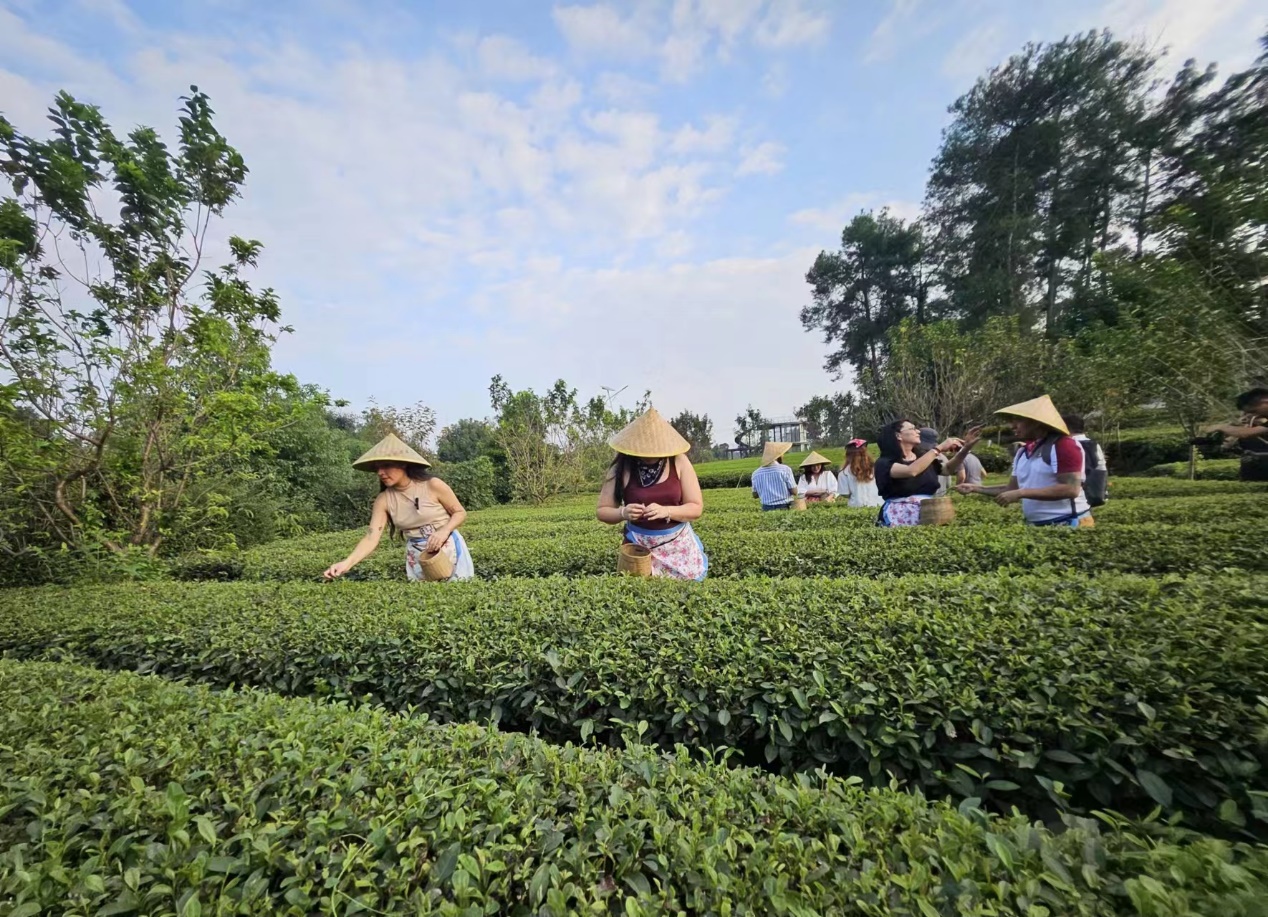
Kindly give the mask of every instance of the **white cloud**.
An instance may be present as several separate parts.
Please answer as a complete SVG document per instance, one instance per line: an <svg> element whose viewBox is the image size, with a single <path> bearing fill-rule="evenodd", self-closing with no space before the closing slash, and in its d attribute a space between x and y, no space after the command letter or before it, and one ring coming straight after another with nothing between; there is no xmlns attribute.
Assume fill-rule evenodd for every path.
<svg viewBox="0 0 1268 917"><path fill-rule="evenodd" d="M949 79L955 82L958 91L964 91L980 76L1008 56L1011 49L1007 48L1004 25L1000 22L993 20L984 23L966 33L947 54L943 61L942 72Z"/></svg>
<svg viewBox="0 0 1268 917"><path fill-rule="evenodd" d="M730 148L733 143L738 123L735 118L714 115L706 119L704 128L699 128L691 124L685 125L676 132L670 144L670 150L675 153L683 154L702 153L720 153Z"/></svg>
<svg viewBox="0 0 1268 917"><path fill-rule="evenodd" d="M808 248L769 258L734 258L625 269L574 269L515 281L487 293L520 315L533 316L547 335L556 335L581 345L555 349L545 362L538 351L498 346L505 377L515 386L545 387L560 375L584 392L596 392L603 386L627 386L636 393L650 388L658 410L672 414L684 409L710 414L718 441L731 441L733 417L750 401L774 413L789 414L812 396L835 387L822 370L823 344L800 328L799 311L809 298L804 275L818 251ZM654 347L630 344L630 324L656 330ZM625 341L628 359L611 359Z"/></svg>
<svg viewBox="0 0 1268 917"><path fill-rule="evenodd" d="M1201 62L1217 59L1226 73L1248 64L1256 52L1254 39L1268 23L1268 17L1261 11L1257 20L1252 16L1248 0L1203 0L1197 3L1186 0L1109 0L1095 12L1097 24L1111 28L1119 37L1138 39L1150 47L1167 48L1176 66L1190 56L1200 57Z"/></svg>
<svg viewBox="0 0 1268 917"><path fill-rule="evenodd" d="M742 150L742 158L736 170L738 176L757 174L775 174L783 170L782 156L787 151L782 145L771 141L767 141Z"/></svg>
<svg viewBox="0 0 1268 917"><path fill-rule="evenodd" d="M928 5L926 0L889 0L890 9L874 29L869 39L864 59L866 63L875 63L888 60L906 43L916 40L926 34L933 20L929 15L917 17L916 13ZM929 14L929 10L925 8L924 13Z"/></svg>
<svg viewBox="0 0 1268 917"><path fill-rule="evenodd" d="M667 17L665 4L656 0L638 0L627 15L611 4L555 6L554 19L570 48L579 55L606 59L657 60L663 81L682 84L699 72L711 56L724 61L732 58L737 48L746 42L764 50L785 50L821 42L830 31L831 19L825 11L808 7L805 0L673 0Z"/></svg>
<svg viewBox="0 0 1268 917"><path fill-rule="evenodd" d="M534 55L518 41L505 35L491 35L480 39L476 49L479 66L485 75L496 80L519 81L537 81L547 79L555 73L555 67L550 61Z"/></svg>
<svg viewBox="0 0 1268 917"><path fill-rule="evenodd" d="M636 57L653 52L654 46L646 18L625 17L614 7L606 4L556 6L553 10L554 21L574 52L589 56Z"/></svg>
<svg viewBox="0 0 1268 917"><path fill-rule="evenodd" d="M848 222L862 211L888 209L893 216L909 221L919 218L921 211L920 203L900 199L874 192L850 193L827 206L801 209L789 215L788 220L792 224L806 227L817 232L839 234Z"/></svg>
<svg viewBox="0 0 1268 917"><path fill-rule="evenodd" d="M773 48L788 48L818 43L826 39L831 27L831 20L827 14L806 9L799 0L774 0L756 31L755 40L761 46Z"/></svg>

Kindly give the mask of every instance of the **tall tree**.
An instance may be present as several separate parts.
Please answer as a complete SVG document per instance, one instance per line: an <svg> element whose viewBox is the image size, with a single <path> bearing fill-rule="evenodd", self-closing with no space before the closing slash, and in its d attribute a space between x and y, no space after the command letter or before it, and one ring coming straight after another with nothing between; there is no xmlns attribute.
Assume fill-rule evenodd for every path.
<svg viewBox="0 0 1268 917"><path fill-rule="evenodd" d="M1191 133L1167 151L1157 218L1158 237L1165 251L1200 274L1209 293L1195 303L1205 308L1227 308L1231 317L1256 329L1259 334L1268 333L1268 33L1260 39L1262 53L1252 67L1229 77L1221 87L1196 103L1198 118Z"/></svg>
<svg viewBox="0 0 1268 917"><path fill-rule="evenodd" d="M471 461L482 455L488 454L495 445L494 427L487 421L469 418L464 418L453 424L445 427L440 434L437 446L437 456L441 461L451 463Z"/></svg>
<svg viewBox="0 0 1268 917"><path fill-rule="evenodd" d="M974 326L992 315L1016 315L1027 325L1043 323L1052 335L1060 331L1064 304L1088 293L1095 274L1095 255L1117 243L1116 227L1129 215L1117 213L1122 201L1135 198L1131 146L1146 115L1154 55L1102 32L1065 38L1054 44L1032 44L984 77L950 107L953 119L934 162L927 193L926 218L941 269L939 278L955 313Z"/></svg>
<svg viewBox="0 0 1268 917"><path fill-rule="evenodd" d="M925 288L922 272L921 229L885 211L860 213L844 228L838 252L821 252L805 279L812 289L812 303L801 311L801 321L805 330L821 330L826 344L837 346L828 356L824 367L838 378L845 367L878 373L886 355L886 332L908 317L923 312Z"/></svg>
<svg viewBox="0 0 1268 917"><path fill-rule="evenodd" d="M830 395L815 396L796 410L796 416L807 424L811 439L817 443L825 445L842 445L854 435L856 415L858 404L853 392L840 392Z"/></svg>
<svg viewBox="0 0 1268 917"><path fill-rule="evenodd" d="M736 438L736 442L743 450L750 451L761 446L761 432L766 422L762 413L750 404L746 407L745 412L736 417L734 434Z"/></svg>
<svg viewBox="0 0 1268 917"><path fill-rule="evenodd" d="M13 192L0 200L0 413L5 415L5 485L24 493L49 536L66 545L100 544L119 555L135 548L155 555L178 520L208 470L269 448L267 434L287 421L287 400L302 397L295 380L270 369L270 347L282 329L279 305L271 290L254 291L245 277L262 251L259 243L231 237L226 265L208 270L204 262L210 226L239 195L247 171L241 157L215 128L208 98L193 86L181 109L177 146L170 151L152 128L140 127L120 139L96 108L59 93L49 114L55 130L49 141L28 136L0 117L0 168Z"/></svg>
<svg viewBox="0 0 1268 917"><path fill-rule="evenodd" d="M697 415L684 409L669 422L692 446L689 456L693 463L698 463L712 459L713 424L708 415Z"/></svg>

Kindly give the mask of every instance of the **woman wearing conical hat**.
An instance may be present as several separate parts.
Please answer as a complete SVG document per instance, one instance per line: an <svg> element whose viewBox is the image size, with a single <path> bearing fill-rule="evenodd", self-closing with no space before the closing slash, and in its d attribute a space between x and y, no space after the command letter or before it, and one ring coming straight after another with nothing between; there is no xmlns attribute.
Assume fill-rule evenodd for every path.
<svg viewBox="0 0 1268 917"><path fill-rule="evenodd" d="M993 496L1000 505L1008 506L1020 502L1025 522L1032 525L1049 526L1089 527L1095 524L1083 488L1085 452L1080 443L1071 436L1067 425L1047 394L1037 398L1000 409L996 413L1008 419L1014 434L1022 444L1015 453L1010 481L1007 485L987 486L976 484L961 484L956 488L960 493Z"/></svg>
<svg viewBox="0 0 1268 917"><path fill-rule="evenodd" d="M686 454L692 446L653 407L612 437L609 443L616 455L602 487L598 501L597 519L610 525L625 524L624 539L650 550L653 576L699 581L705 579L709 561L691 523L703 514L703 499L697 475Z"/></svg>
<svg viewBox="0 0 1268 917"><path fill-rule="evenodd" d="M331 565L323 575L329 580L343 575L376 549L387 526L405 539L406 575L411 582L427 579L424 562L443 552L453 569L446 582L474 577L473 561L464 540L457 530L468 515L451 488L429 472L430 463L395 435L390 434L352 463L355 469L377 473L380 483L380 492L373 505L369 530L345 559Z"/></svg>
<svg viewBox="0 0 1268 917"><path fill-rule="evenodd" d="M831 502L835 500L838 484L836 476L832 473L830 460L815 450L803 460L799 466L802 472L798 482L798 494L806 499L807 503Z"/></svg>

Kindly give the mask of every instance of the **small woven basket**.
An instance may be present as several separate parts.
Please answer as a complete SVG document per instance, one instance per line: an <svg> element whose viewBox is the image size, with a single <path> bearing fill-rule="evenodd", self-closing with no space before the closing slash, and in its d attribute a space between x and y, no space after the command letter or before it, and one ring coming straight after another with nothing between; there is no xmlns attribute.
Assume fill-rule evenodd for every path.
<svg viewBox="0 0 1268 917"><path fill-rule="evenodd" d="M650 577L652 573L651 553L649 549L629 542L621 543L618 551L617 568L617 574L642 577Z"/></svg>
<svg viewBox="0 0 1268 917"><path fill-rule="evenodd" d="M803 497L795 497L793 504L793 509L799 511L803 511L807 509L807 500Z"/></svg>
<svg viewBox="0 0 1268 917"><path fill-rule="evenodd" d="M933 497L920 502L920 512L919 521L921 525L945 525L951 523L955 517L954 505L949 497Z"/></svg>
<svg viewBox="0 0 1268 917"><path fill-rule="evenodd" d="M444 549L433 554L424 552L420 555L419 564L424 580L433 582L448 580L454 572L454 563Z"/></svg>

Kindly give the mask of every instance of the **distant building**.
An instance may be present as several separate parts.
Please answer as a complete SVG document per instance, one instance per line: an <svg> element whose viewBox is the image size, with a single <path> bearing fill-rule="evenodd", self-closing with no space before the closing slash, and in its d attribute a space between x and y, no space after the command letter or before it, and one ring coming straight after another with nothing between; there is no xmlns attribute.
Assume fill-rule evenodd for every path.
<svg viewBox="0 0 1268 917"><path fill-rule="evenodd" d="M745 437L750 440L755 438L756 442L736 442L734 447L724 443L715 445L713 451L714 456L720 459L746 457L761 453L765 442L789 442L793 444L792 451L809 451L811 439L809 425L795 416L767 420L761 428L758 437Z"/></svg>

